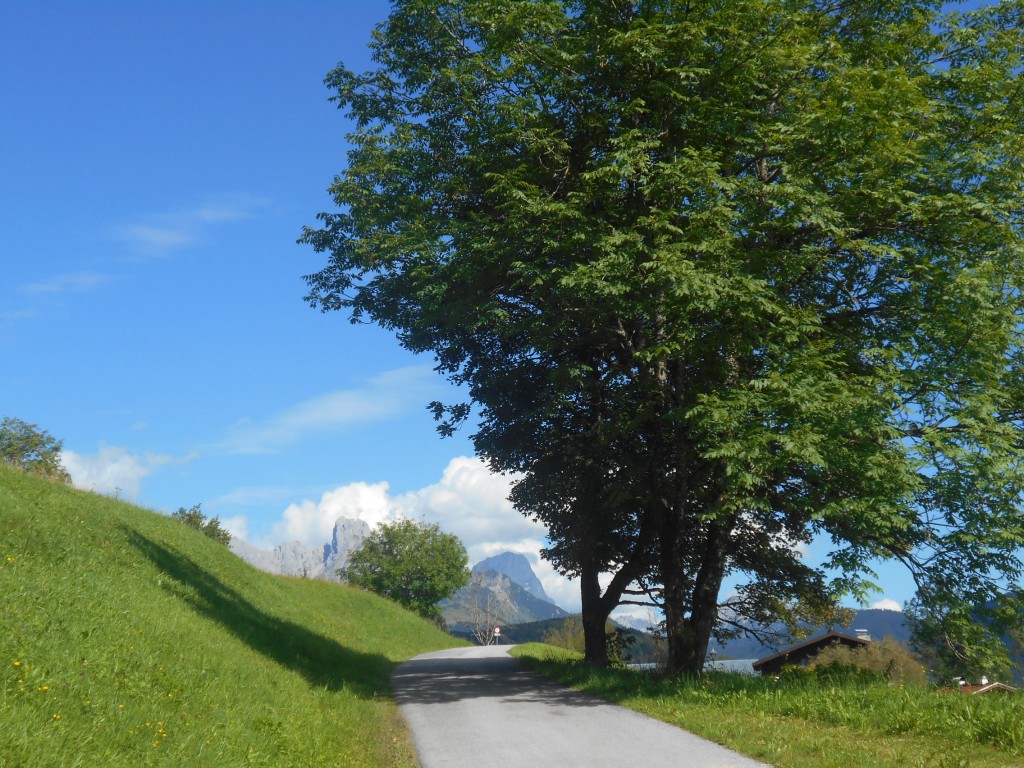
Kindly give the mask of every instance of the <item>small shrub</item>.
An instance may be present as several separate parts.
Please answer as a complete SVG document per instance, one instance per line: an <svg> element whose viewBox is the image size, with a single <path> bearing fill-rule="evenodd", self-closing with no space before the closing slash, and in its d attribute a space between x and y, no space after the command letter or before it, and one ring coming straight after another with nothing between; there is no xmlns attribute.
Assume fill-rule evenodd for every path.
<svg viewBox="0 0 1024 768"><path fill-rule="evenodd" d="M582 654L585 648L582 620L581 615L573 615L547 630L542 639L546 644L565 649Z"/></svg>
<svg viewBox="0 0 1024 768"><path fill-rule="evenodd" d="M626 667L631 658L630 650L636 642L636 636L629 633L618 629L607 632L607 644L609 660L614 667Z"/></svg>
<svg viewBox="0 0 1024 768"><path fill-rule="evenodd" d="M226 546L230 545L231 534L221 527L220 520L216 517L208 519L201 511L201 505L197 504L189 509L181 507L171 515L186 525L200 531L209 537Z"/></svg>
<svg viewBox="0 0 1024 768"><path fill-rule="evenodd" d="M581 615L574 615L565 619L559 624L549 629L541 639L544 643L581 654L585 653L585 644L584 633ZM613 667L625 667L630 660L629 650L636 642L636 637L615 627L614 623L609 620L605 626L608 655L609 661Z"/></svg>

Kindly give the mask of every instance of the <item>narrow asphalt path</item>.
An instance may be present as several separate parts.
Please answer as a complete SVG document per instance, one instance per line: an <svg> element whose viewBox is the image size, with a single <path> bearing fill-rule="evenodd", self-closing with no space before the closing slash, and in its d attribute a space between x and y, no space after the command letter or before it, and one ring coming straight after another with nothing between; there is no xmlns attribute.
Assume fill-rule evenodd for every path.
<svg viewBox="0 0 1024 768"><path fill-rule="evenodd" d="M454 649L421 655L399 666L391 678L396 701L411 730L422 768L466 768L473 765L489 768L631 768L767 768L762 764L667 724L548 681L508 656L508 645Z"/></svg>

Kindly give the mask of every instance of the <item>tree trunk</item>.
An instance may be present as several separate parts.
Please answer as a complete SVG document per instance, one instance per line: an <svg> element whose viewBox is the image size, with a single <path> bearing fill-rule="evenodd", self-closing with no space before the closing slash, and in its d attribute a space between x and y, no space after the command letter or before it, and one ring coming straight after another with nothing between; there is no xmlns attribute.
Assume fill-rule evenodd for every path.
<svg viewBox="0 0 1024 768"><path fill-rule="evenodd" d="M703 671L711 636L717 620L718 598L724 576L726 563L726 547L730 526L712 524L708 533L703 558L690 595L686 595L682 571L678 566L665 574L665 608L668 652L667 673L672 676L699 676Z"/></svg>
<svg viewBox="0 0 1024 768"><path fill-rule="evenodd" d="M610 664L607 645L606 626L611 611L615 604L603 599L598 578L598 568L592 564L585 564L581 574L581 589L582 619L585 648L585 661L595 666L606 667Z"/></svg>
<svg viewBox="0 0 1024 768"><path fill-rule="evenodd" d="M597 561L584 559L581 569L581 597L586 661L597 666L607 667L610 663L607 644L607 623L611 613L619 604L625 590L645 570L647 553L655 533L651 514L645 514L641 520L638 533L630 556L613 576L603 593L599 581L601 566Z"/></svg>

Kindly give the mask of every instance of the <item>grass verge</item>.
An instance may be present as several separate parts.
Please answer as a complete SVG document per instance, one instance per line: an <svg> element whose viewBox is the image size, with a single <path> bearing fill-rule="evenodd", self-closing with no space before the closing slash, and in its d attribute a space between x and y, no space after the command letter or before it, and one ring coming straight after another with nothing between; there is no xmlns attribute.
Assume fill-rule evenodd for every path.
<svg viewBox="0 0 1024 768"><path fill-rule="evenodd" d="M171 518L0 467L0 768L99 766L273 766L277 768L415 766L415 755L390 694L388 677L395 663L421 652L458 644L433 625L374 595L326 582L272 576L252 568L213 540Z"/></svg>
<svg viewBox="0 0 1024 768"><path fill-rule="evenodd" d="M721 673L709 674L698 680L662 681L650 675L626 670L597 670L583 664L576 655L546 645L530 644L515 648L513 653L547 676L581 690L686 729L701 736L779 768L1001 768L1024 765L1024 698L1013 696L968 697L934 692L930 689L859 683L802 675L780 681Z"/></svg>

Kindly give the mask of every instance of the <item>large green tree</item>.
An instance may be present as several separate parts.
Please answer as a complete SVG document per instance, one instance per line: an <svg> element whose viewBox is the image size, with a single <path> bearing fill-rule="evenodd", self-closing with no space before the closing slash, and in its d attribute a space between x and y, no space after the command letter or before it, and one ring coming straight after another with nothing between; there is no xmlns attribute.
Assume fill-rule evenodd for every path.
<svg viewBox="0 0 1024 768"><path fill-rule="evenodd" d="M347 166L330 189L338 207L302 238L330 260L310 278L310 301L324 310L344 309L393 330L406 347L435 354L439 370L467 388L479 421L475 445L495 470L520 472L513 496L518 508L548 524L553 563L581 579L588 659L603 662L604 620L617 603L643 592L664 608L671 670L698 673L712 633L742 620L827 612L843 594L863 595L879 556L903 561L919 582L919 603L939 619L965 603L980 604L1020 577L1022 461L1022 195L1024 188L1021 1L965 14L942 14L942 3L919 0L535 0L399 0L372 43L377 69L361 75L339 66L327 79L354 125ZM816 537L833 543L825 566L812 569L797 552ZM469 416L468 405L437 406L444 432ZM741 585L724 613L719 592L728 576Z"/></svg>
<svg viewBox="0 0 1024 768"><path fill-rule="evenodd" d="M457 536L443 532L437 524L427 524L406 519L380 525L350 557L347 566L339 574L349 583L382 595L423 616L441 622L441 615L438 603L452 595L469 582L470 575L466 550Z"/></svg>
<svg viewBox="0 0 1024 768"><path fill-rule="evenodd" d="M38 426L13 417L5 417L0 423L0 461L29 472L70 484L71 478L61 460L62 441L55 438Z"/></svg>

